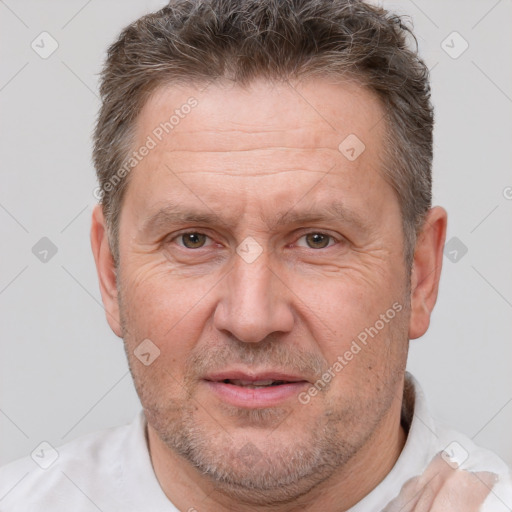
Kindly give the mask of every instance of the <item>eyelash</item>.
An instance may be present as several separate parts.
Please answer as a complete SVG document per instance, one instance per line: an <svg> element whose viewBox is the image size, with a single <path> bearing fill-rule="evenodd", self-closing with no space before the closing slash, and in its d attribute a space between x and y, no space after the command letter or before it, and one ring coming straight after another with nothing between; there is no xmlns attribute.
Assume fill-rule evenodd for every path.
<svg viewBox="0 0 512 512"><path fill-rule="evenodd" d="M325 236L329 238L333 242L325 247L320 248L316 249L305 246L301 247L309 249L316 251L323 249L327 249L331 247L337 243L340 243L341 239L339 239L327 233L320 231L308 231L300 236L295 243L307 236L313 234L317 234ZM181 239L184 235L191 234L195 234L202 235L206 236L209 240L213 242L212 238L207 235L207 234L200 231L186 231L177 234L170 239L169 242L173 242ZM182 248L192 251L209 247L212 243L206 246L202 246L196 249L188 248L181 244L177 244Z"/></svg>

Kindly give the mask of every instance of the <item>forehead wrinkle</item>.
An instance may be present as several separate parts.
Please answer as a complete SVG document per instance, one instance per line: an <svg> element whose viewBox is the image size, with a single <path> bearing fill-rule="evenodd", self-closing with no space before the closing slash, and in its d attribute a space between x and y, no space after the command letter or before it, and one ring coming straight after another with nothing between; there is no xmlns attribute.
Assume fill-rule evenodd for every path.
<svg viewBox="0 0 512 512"><path fill-rule="evenodd" d="M339 155L339 144L344 139L341 135L327 136L322 133L316 133L310 132L302 136L294 136L284 130L280 137L276 132L274 135L268 134L264 136L260 134L251 136L246 134L235 133L228 135L219 133L210 135L206 135L200 132L187 134L181 133L174 133L168 136L163 142L160 150L164 152L181 153L209 153L222 152L231 153L255 151L270 152L275 151L277 155L280 151L311 154L315 152ZM145 139L140 136L141 145Z"/></svg>
<svg viewBox="0 0 512 512"><path fill-rule="evenodd" d="M192 150L175 149L177 150L167 149L160 152L160 161L170 161L174 172L178 173L200 171L213 173L254 174L273 172L293 171L320 172L325 174L331 167L337 163L344 166L343 158L339 151L328 148L324 149L288 149L284 148L228 149L218 148L214 151L207 149L196 148ZM361 166L360 162L350 163L352 167Z"/></svg>
<svg viewBox="0 0 512 512"><path fill-rule="evenodd" d="M270 146L264 147L260 146L238 149L231 148L223 149L197 149L197 144L196 144L190 148L184 148L182 143L180 145L180 149L176 149L168 150L174 154L179 153L231 153L257 151L277 151L296 150L297 152L306 151L314 151L321 150L333 152L338 155L339 151L337 148L328 146Z"/></svg>

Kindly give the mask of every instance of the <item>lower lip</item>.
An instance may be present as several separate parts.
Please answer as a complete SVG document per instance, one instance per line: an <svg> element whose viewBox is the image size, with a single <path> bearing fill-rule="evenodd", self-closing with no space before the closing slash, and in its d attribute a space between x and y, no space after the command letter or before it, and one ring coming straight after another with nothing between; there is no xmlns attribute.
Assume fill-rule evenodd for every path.
<svg viewBox="0 0 512 512"><path fill-rule="evenodd" d="M308 384L304 381L289 383L280 385L257 388L249 388L222 382L214 381L204 381L217 396L224 401L238 407L253 408L263 408L278 405L287 400L298 395Z"/></svg>

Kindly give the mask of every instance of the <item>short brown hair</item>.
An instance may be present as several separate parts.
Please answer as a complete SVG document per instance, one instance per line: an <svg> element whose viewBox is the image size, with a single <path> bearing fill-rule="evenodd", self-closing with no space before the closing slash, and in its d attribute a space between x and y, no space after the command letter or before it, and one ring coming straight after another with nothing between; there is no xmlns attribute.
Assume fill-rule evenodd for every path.
<svg viewBox="0 0 512 512"><path fill-rule="evenodd" d="M415 51L409 48L410 30L398 16L359 0L172 0L165 8L141 18L124 29L115 43L110 47L102 74L100 91L102 103L94 136L94 158L114 261L118 262L118 224L124 191L129 177L126 172L119 174L125 163L133 142L134 127L138 114L152 93L161 85L176 83L203 83L227 78L242 86L255 79L285 80L310 76L351 77L378 95L384 107L386 127L386 155L383 174L396 192L401 208L405 240L405 260L411 264L417 233L431 204L431 177L433 114L427 68Z"/></svg>

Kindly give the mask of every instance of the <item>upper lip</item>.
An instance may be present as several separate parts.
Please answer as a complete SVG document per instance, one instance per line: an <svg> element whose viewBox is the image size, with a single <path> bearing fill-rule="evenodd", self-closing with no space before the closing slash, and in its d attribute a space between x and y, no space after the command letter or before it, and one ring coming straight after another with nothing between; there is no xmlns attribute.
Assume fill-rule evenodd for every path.
<svg viewBox="0 0 512 512"><path fill-rule="evenodd" d="M236 370L228 370L210 374L203 378L208 381L219 382L226 380L238 380L252 382L270 380L292 382L304 382L308 380L303 377L279 371L264 371L258 372L254 371L252 372Z"/></svg>

